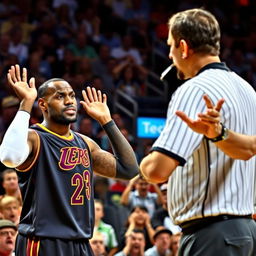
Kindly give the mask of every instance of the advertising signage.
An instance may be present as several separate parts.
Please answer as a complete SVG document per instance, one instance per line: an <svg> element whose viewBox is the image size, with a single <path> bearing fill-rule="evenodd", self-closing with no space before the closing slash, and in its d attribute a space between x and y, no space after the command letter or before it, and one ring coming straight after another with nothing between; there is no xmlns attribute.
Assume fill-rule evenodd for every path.
<svg viewBox="0 0 256 256"><path fill-rule="evenodd" d="M166 120L166 118L150 117L138 117L137 120L137 137L140 138L157 138L164 127Z"/></svg>

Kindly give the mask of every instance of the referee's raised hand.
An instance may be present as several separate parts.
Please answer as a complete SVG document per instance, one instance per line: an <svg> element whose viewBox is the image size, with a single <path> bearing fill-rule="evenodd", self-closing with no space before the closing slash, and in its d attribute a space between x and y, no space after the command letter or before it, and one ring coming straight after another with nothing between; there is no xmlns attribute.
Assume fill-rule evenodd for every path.
<svg viewBox="0 0 256 256"><path fill-rule="evenodd" d="M194 120L188 117L184 112L180 111L176 111L176 115L180 117L192 130L196 132L204 135L209 138L214 138L218 136L221 132L222 127L220 123L221 119L220 111L224 102L224 99L219 99L215 106L207 95L204 95L203 98L205 102L207 109L205 113L199 113L198 115L198 119Z"/></svg>

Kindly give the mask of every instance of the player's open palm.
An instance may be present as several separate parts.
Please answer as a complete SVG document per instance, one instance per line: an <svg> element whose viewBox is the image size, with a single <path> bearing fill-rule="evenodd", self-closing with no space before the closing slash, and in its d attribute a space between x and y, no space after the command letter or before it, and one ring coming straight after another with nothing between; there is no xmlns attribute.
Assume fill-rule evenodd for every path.
<svg viewBox="0 0 256 256"><path fill-rule="evenodd" d="M14 90L16 94L20 99L21 100L26 99L24 100L29 100L33 101L36 99L37 95L37 91L35 85L35 79L31 78L28 84L27 79L27 72L26 68L23 68L21 73L20 66L18 65L14 65L16 66L11 66L11 67L8 72L7 77L9 83Z"/></svg>
<svg viewBox="0 0 256 256"><path fill-rule="evenodd" d="M87 87L85 92L83 89L82 94L84 99L85 100L80 102L87 113L93 118L101 123L104 123L107 119L107 121L111 120L111 117L109 109L107 105L107 98L106 94L102 94L102 93L99 89L97 92L95 88Z"/></svg>

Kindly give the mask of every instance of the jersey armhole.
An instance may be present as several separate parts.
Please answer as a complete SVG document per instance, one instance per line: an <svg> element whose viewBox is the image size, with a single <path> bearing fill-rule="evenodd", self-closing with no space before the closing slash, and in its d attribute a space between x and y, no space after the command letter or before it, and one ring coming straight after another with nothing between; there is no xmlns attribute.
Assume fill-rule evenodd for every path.
<svg viewBox="0 0 256 256"><path fill-rule="evenodd" d="M36 153L35 151L35 156L32 161L28 166L24 165L24 168L22 164L20 167L22 168L17 168L15 169L19 172L26 172L30 170L31 169L38 158L38 156L40 151L41 141L40 143L40 138L37 132L35 131L34 131L36 135L37 144Z"/></svg>

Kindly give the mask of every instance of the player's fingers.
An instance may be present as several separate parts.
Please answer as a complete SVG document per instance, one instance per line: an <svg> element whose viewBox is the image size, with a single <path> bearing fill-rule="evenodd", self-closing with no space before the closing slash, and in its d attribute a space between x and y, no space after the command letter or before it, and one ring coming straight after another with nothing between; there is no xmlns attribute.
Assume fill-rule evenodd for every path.
<svg viewBox="0 0 256 256"><path fill-rule="evenodd" d="M35 88L35 78L33 77L32 78L31 77L29 81L29 85L31 88Z"/></svg>
<svg viewBox="0 0 256 256"><path fill-rule="evenodd" d="M99 102L102 102L102 94L100 90L98 90L97 93Z"/></svg>
<svg viewBox="0 0 256 256"><path fill-rule="evenodd" d="M85 103L88 104L90 103L90 101L87 94L85 90L82 90L82 95Z"/></svg>
<svg viewBox="0 0 256 256"><path fill-rule="evenodd" d="M23 68L22 73L22 81L27 83L27 69L25 68Z"/></svg>
<svg viewBox="0 0 256 256"><path fill-rule="evenodd" d="M205 94L204 96L203 94L203 98L206 104L207 108L213 108L214 106L211 100L208 95Z"/></svg>
<svg viewBox="0 0 256 256"><path fill-rule="evenodd" d="M86 91L87 99L91 102L95 101L94 100L93 93L92 92L92 88L88 86L86 89Z"/></svg>
<svg viewBox="0 0 256 256"><path fill-rule="evenodd" d="M17 63L15 66L16 76L18 81L21 81L20 68L20 67Z"/></svg>
<svg viewBox="0 0 256 256"><path fill-rule="evenodd" d="M13 86L14 86L14 81L13 83L12 77L9 71L7 74L7 79L10 85Z"/></svg>
<svg viewBox="0 0 256 256"><path fill-rule="evenodd" d="M106 105L107 101L107 96L104 92L103 97L103 103L105 103Z"/></svg>
<svg viewBox="0 0 256 256"><path fill-rule="evenodd" d="M14 83L18 81L17 80L15 72L15 67L13 66L11 66L10 72L9 72L11 76L11 78Z"/></svg>
<svg viewBox="0 0 256 256"><path fill-rule="evenodd" d="M224 99L220 99L217 103L215 107L216 110L219 111L220 111L225 100Z"/></svg>
<svg viewBox="0 0 256 256"><path fill-rule="evenodd" d="M98 98L97 92L95 88L93 86L92 90L92 94L94 101L99 101Z"/></svg>

